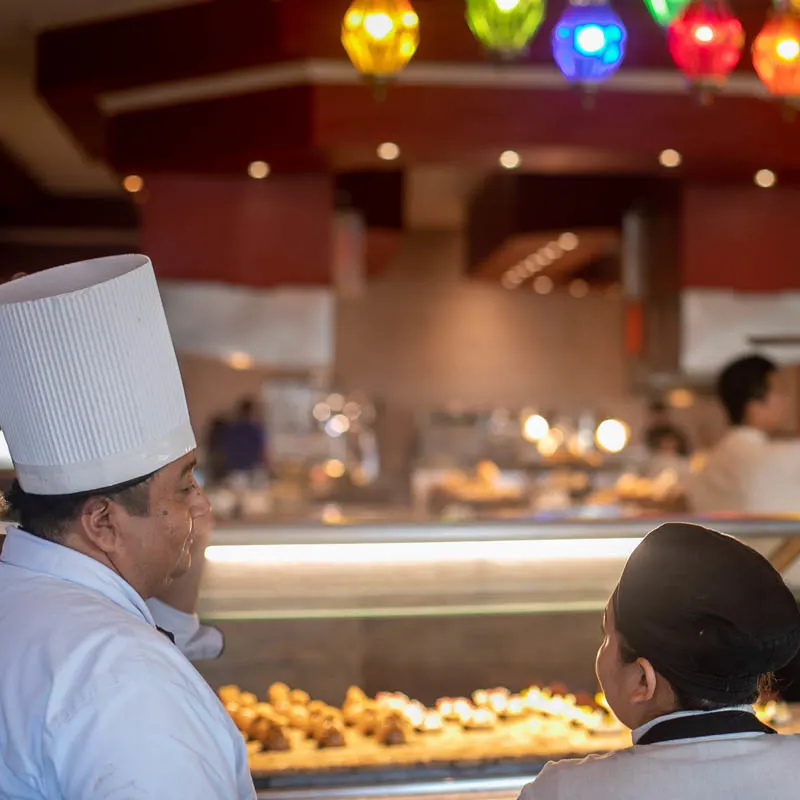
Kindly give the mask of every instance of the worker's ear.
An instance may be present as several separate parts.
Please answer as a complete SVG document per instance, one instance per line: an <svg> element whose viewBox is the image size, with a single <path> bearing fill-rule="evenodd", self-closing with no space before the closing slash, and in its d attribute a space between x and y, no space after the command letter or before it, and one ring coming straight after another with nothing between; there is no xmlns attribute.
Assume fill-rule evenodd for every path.
<svg viewBox="0 0 800 800"><path fill-rule="evenodd" d="M658 681L657 674L651 663L646 658L638 658L635 663L639 671L638 682L631 696L631 701L635 703L646 703L653 699L655 695Z"/></svg>
<svg viewBox="0 0 800 800"><path fill-rule="evenodd" d="M83 536L95 547L107 555L112 556L124 545L121 534L125 518L127 514L119 503L108 497L96 496L88 499L82 509L80 519Z"/></svg>

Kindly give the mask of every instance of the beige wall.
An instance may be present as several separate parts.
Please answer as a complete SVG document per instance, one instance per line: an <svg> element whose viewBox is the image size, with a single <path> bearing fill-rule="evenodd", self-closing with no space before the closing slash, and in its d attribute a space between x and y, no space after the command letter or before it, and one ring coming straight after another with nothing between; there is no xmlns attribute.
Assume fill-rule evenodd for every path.
<svg viewBox="0 0 800 800"><path fill-rule="evenodd" d="M410 233L388 272L371 281L360 298L337 301L335 369L339 388L362 391L382 401L384 414L379 432L385 466L393 477L400 475L412 449L414 412L459 403L465 406L503 406L516 409L529 404L570 414L585 410L618 415L636 425L642 421L643 401L630 393L622 349L622 300L599 294L576 300L563 291L544 297L525 289L509 292L493 282L470 280L463 275L463 241L457 233ZM192 416L199 433L213 414L226 410L237 398L257 392L267 372L237 372L220 363L185 356L181 361Z"/></svg>
<svg viewBox="0 0 800 800"><path fill-rule="evenodd" d="M465 406L503 406L517 409L528 404L570 413L586 410L618 415L636 424L641 418L642 402L630 395L622 349L622 300L598 295L576 300L563 291L542 297L527 289L508 291L493 282L470 280L462 275L463 239L454 233L411 233L387 273L371 282L361 298L338 302L335 365L340 385L347 390L360 389L385 402L386 412L380 436L386 468L396 474L410 451L414 412L459 403Z"/></svg>

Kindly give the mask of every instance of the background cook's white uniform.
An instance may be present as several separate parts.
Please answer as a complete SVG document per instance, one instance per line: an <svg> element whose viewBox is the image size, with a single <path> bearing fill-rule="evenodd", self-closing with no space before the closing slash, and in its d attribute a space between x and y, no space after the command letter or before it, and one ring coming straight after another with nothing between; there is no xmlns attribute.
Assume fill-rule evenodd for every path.
<svg viewBox="0 0 800 800"><path fill-rule="evenodd" d="M750 427L737 427L731 429L710 452L702 470L688 479L687 485L689 502L692 510L698 513L722 512L752 514L774 514L795 513L800 511L800 441L771 442L763 432Z"/></svg>
<svg viewBox="0 0 800 800"><path fill-rule="evenodd" d="M251 800L255 797L243 739L212 690L170 640L157 631L146 603L123 579L98 562L72 550L10 528L0 558L0 704L0 797L20 800Z"/></svg>
<svg viewBox="0 0 800 800"><path fill-rule="evenodd" d="M800 795L800 779L797 766L800 761L800 736L782 736L759 733L747 733L640 746L601 756L592 756L581 761L567 760L547 765L535 781L523 789L520 800L796 800ZM644 726L634 732L634 741L650 727ZM684 712L669 717L688 715Z"/></svg>
<svg viewBox="0 0 800 800"><path fill-rule="evenodd" d="M196 661L219 658L224 647L224 638L222 632L216 628L201 624L197 615L183 612L155 598L147 600L147 605L157 626L169 631L175 638L175 643L184 655L191 661Z"/></svg>

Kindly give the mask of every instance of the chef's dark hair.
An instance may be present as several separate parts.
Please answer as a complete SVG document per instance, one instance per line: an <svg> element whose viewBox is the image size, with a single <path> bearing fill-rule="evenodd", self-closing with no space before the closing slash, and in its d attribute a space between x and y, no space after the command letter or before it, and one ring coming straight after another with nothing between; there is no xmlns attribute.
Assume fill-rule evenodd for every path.
<svg viewBox="0 0 800 800"><path fill-rule="evenodd" d="M728 701L724 702L712 701L686 692L671 684L679 711L714 711L737 705L751 705L758 701L760 697L768 695L774 688L774 676L768 674L753 678L753 687L749 692L739 695L732 695ZM628 643L619 631L617 631L620 655L624 664L634 663L640 656Z"/></svg>
<svg viewBox="0 0 800 800"><path fill-rule="evenodd" d="M731 423L736 426L744 423L747 407L750 402L764 400L769 392L769 377L777 371L777 364L762 356L750 355L736 360L726 366L721 373L717 382L717 394L727 413Z"/></svg>
<svg viewBox="0 0 800 800"><path fill-rule="evenodd" d="M106 488L85 492L62 495L41 495L27 493L15 479L3 498L2 518L18 523L22 529L40 538L58 543L62 542L69 528L79 516L86 502L91 498L102 497L111 499L123 506L127 512L135 516L146 516L149 512L149 498L148 483L153 474Z"/></svg>

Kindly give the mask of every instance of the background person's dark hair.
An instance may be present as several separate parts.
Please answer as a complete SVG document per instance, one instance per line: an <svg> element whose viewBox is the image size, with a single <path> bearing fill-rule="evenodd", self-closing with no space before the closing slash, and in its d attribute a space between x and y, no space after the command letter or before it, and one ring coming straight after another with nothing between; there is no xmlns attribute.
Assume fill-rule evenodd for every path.
<svg viewBox="0 0 800 800"><path fill-rule="evenodd" d="M238 417L241 419L248 419L253 416L256 408L256 404L254 398L246 398L239 402L237 410Z"/></svg>
<svg viewBox="0 0 800 800"><path fill-rule="evenodd" d="M762 356L753 355L738 359L724 368L717 381L717 394L727 413L731 423L735 425L743 424L748 403L765 399L770 390L769 379L777 370L777 364Z"/></svg>
<svg viewBox="0 0 800 800"><path fill-rule="evenodd" d="M679 710L684 711L713 711L740 705L751 705L757 702L762 696L766 696L773 690L773 675L762 675L754 679L752 690L745 695L734 696L727 702L723 703L693 696L672 685L672 687ZM623 662L627 664L635 662L639 656L629 645L621 634L617 631L620 652Z"/></svg>
<svg viewBox="0 0 800 800"><path fill-rule="evenodd" d="M10 488L2 499L2 515L4 519L17 523L25 531L46 540L61 543L69 528L79 516L86 501L93 497L107 497L121 504L127 512L135 516L146 516L149 512L149 493L148 486L151 475L102 489L86 492L63 495L37 495L28 493L23 490L18 481L14 480Z"/></svg>

